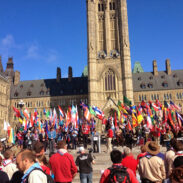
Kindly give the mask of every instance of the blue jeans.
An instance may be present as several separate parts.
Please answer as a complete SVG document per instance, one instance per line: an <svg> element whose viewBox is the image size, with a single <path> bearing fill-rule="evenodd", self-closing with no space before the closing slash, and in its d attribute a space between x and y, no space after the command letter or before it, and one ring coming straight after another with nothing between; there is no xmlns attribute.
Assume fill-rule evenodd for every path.
<svg viewBox="0 0 183 183"><path fill-rule="evenodd" d="M92 172L87 174L85 173L80 173L80 183L92 183Z"/></svg>

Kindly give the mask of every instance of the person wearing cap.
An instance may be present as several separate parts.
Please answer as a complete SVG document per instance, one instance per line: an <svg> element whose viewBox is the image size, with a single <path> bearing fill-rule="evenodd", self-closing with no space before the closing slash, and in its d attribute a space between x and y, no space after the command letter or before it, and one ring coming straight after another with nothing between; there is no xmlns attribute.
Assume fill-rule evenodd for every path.
<svg viewBox="0 0 183 183"><path fill-rule="evenodd" d="M67 152L67 145L65 141L66 140L62 140L57 143L57 149L58 149L57 153L53 154L50 158L49 163L51 167L52 171L54 175L54 181L57 183L57 182L62 183L67 183L72 182L72 180L75 176L77 172L77 168L75 164L73 156Z"/></svg>
<svg viewBox="0 0 183 183"><path fill-rule="evenodd" d="M160 148L156 142L152 141L148 141L145 146L147 153L144 157L140 159L139 163L139 167L138 169L142 182L143 183L147 183L151 182L158 183L162 183L163 181L166 177L164 160L161 158L157 156L159 154L160 150Z"/></svg>
<svg viewBox="0 0 183 183"><path fill-rule="evenodd" d="M96 163L95 162L93 159L93 158L90 153L88 155L85 151L84 147L80 147L79 149L80 155L77 157L75 162L78 167L79 167L80 177L80 182L83 183L92 183L92 174L93 170L92 168L92 164Z"/></svg>

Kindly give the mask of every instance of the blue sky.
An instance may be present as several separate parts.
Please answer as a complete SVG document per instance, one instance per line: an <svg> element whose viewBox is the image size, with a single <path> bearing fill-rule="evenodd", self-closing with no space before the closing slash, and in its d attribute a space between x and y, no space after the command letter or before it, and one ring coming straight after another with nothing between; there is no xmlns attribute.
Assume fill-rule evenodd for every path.
<svg viewBox="0 0 183 183"><path fill-rule="evenodd" d="M47 78L55 78L57 66L61 67L62 77L67 77L68 66L72 66L74 76L80 76L87 62L87 40L86 17L86 0L32 0L28 1L22 0L0 0L0 53L4 68L5 68L8 57L12 56L14 58L15 70L21 71L21 80L27 80ZM178 69L183 69L183 10L183 0L128 0L128 10L131 50L132 68L135 61L140 61L145 71L152 71L152 60L156 59L158 64L158 70L165 70L165 59L169 58L171 62L171 66L173 70Z"/></svg>

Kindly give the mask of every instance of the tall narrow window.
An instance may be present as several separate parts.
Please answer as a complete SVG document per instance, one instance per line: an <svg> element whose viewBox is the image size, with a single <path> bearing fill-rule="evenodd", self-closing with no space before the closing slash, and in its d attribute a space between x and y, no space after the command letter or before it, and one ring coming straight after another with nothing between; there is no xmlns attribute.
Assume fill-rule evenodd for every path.
<svg viewBox="0 0 183 183"><path fill-rule="evenodd" d="M104 21L102 17L100 17L99 22L99 51L103 51L104 49Z"/></svg>
<svg viewBox="0 0 183 183"><path fill-rule="evenodd" d="M111 44L111 50L116 50L116 23L115 14L113 15L111 15L110 26L110 30Z"/></svg>
<svg viewBox="0 0 183 183"><path fill-rule="evenodd" d="M115 76L114 72L110 69L105 73L105 89L106 91L115 90L116 88L115 80Z"/></svg>

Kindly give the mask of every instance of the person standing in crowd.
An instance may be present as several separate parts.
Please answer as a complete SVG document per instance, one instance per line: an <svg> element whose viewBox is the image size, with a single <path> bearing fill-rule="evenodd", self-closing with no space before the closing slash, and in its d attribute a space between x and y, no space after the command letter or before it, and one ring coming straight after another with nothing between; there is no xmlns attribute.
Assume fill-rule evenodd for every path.
<svg viewBox="0 0 183 183"><path fill-rule="evenodd" d="M6 150L4 154L4 158L5 158L2 165L3 165L2 170L2 171L6 172L10 180L12 178L13 174L17 171L17 167L16 166L13 162L14 155L12 150Z"/></svg>
<svg viewBox="0 0 183 183"><path fill-rule="evenodd" d="M161 158L157 156L159 154L160 150L160 148L156 142L152 141L147 141L146 144L147 155L140 159L139 166L138 170L141 178L142 183L146 183L153 182L161 183L166 177L164 160Z"/></svg>
<svg viewBox="0 0 183 183"><path fill-rule="evenodd" d="M44 151L46 152L48 141L48 137L47 133L46 133L44 128L42 128L40 135L39 133L39 137L40 143L41 141L44 145Z"/></svg>
<svg viewBox="0 0 183 183"><path fill-rule="evenodd" d="M167 173L168 177L172 172L173 167L173 163L176 157L181 156L183 156L183 146L182 142L178 141L176 141L174 145L173 144L173 148L175 153L174 157L172 154L171 159L170 157L168 164L169 162L168 166L169 168Z"/></svg>
<svg viewBox="0 0 183 183"><path fill-rule="evenodd" d="M137 164L139 164L140 159L146 155L147 154L145 145L143 145L139 148L141 149L141 153L137 156Z"/></svg>
<svg viewBox="0 0 183 183"><path fill-rule="evenodd" d="M87 148L88 139L90 131L90 128L88 124L86 123L88 122L84 122L82 126L83 142L84 146L84 148Z"/></svg>
<svg viewBox="0 0 183 183"><path fill-rule="evenodd" d="M25 182L32 183L47 183L47 177L46 175L41 168L39 164L39 163L36 162L35 158L36 158L34 154L29 150L24 150L18 154L16 159L16 163L18 168L21 172L24 172L24 174L22 178L22 182L20 183L27 183Z"/></svg>
<svg viewBox="0 0 183 183"><path fill-rule="evenodd" d="M76 149L77 148L78 136L78 130L74 127L72 131L71 139L72 141L72 149Z"/></svg>
<svg viewBox="0 0 183 183"><path fill-rule="evenodd" d="M0 144L0 156L3 160L4 158L4 157L2 153L3 147L3 145L1 141Z"/></svg>
<svg viewBox="0 0 183 183"><path fill-rule="evenodd" d="M75 176L77 172L77 168L74 161L73 156L67 152L67 145L65 141L63 140L64 141L59 141L57 144L57 149L58 149L57 153L52 155L50 158L49 163L51 167L51 169L54 175L54 178L55 182L59 182L66 183L72 182L72 181Z"/></svg>
<svg viewBox="0 0 183 183"><path fill-rule="evenodd" d="M93 159L93 158L90 153L88 155L85 151L84 147L80 147L79 149L80 155L77 157L75 162L76 164L79 168L80 178L80 182L83 183L92 183L92 172L93 172L92 168L92 164L96 163L95 162Z"/></svg>
<svg viewBox="0 0 183 183"><path fill-rule="evenodd" d="M23 132L20 130L19 130L16 136L17 136L18 142L20 148L23 149L23 141L24 137L23 136Z"/></svg>
<svg viewBox="0 0 183 183"><path fill-rule="evenodd" d="M183 156L180 156L176 157L173 163L173 169L171 174L168 179L164 180L164 183L183 183Z"/></svg>
<svg viewBox="0 0 183 183"><path fill-rule="evenodd" d="M113 135L113 131L110 125L108 130L107 137L107 152L111 152L112 150L112 141Z"/></svg>
<svg viewBox="0 0 183 183"><path fill-rule="evenodd" d="M34 129L34 134L33 132L32 137L33 141L32 145L33 147L35 143L39 140L39 136L38 131L37 129Z"/></svg>
<svg viewBox="0 0 183 183"><path fill-rule="evenodd" d="M133 171L128 168L126 168L121 164L122 158L122 153L118 150L114 150L110 153L110 157L113 164L112 167L108 168L109 169L104 170L103 174L102 174L100 179L100 183L117 182L123 182L125 180L132 183L138 183L138 182L133 172Z"/></svg>
<svg viewBox="0 0 183 183"><path fill-rule="evenodd" d="M56 136L56 132L53 127L51 127L49 133L48 131L49 145L50 153L53 153L54 151L55 142Z"/></svg>
<svg viewBox="0 0 183 183"><path fill-rule="evenodd" d="M0 171L0 182L3 183L9 183L9 179L7 173L2 171L1 169ZM1 158L1 157L0 156L0 158Z"/></svg>
<svg viewBox="0 0 183 183"><path fill-rule="evenodd" d="M95 128L94 131L92 138L94 139L92 139L93 145L93 147L94 153L98 153L99 151L99 134L96 130Z"/></svg>
<svg viewBox="0 0 183 183"><path fill-rule="evenodd" d="M136 177L137 164L137 160L135 159L134 158L130 148L126 147L124 149L124 157L122 161L122 165L125 167L129 168L130 169L134 172L134 173Z"/></svg>
<svg viewBox="0 0 183 183"><path fill-rule="evenodd" d="M174 159L175 154L174 147L176 143L176 139L174 138L170 140L170 146L168 150L167 148L167 152L165 154L165 164L166 174L168 178L171 173L172 163L172 161L173 157Z"/></svg>
<svg viewBox="0 0 183 183"><path fill-rule="evenodd" d="M27 148L31 150L32 148L32 135L30 130L29 129L26 135L26 140Z"/></svg>

